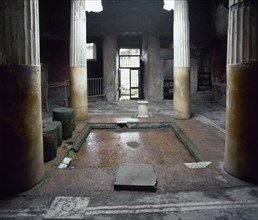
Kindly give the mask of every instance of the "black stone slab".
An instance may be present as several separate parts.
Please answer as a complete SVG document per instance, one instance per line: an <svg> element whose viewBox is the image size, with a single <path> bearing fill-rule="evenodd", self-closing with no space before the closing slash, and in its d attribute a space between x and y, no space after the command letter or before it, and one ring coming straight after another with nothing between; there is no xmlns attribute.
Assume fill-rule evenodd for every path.
<svg viewBox="0 0 258 220"><path fill-rule="evenodd" d="M126 163L124 164L123 164L119 167L116 179L114 186L114 190L118 190L139 191L148 191L155 192L157 188L157 180L156 176L155 171L152 165L148 164L134 164Z"/></svg>

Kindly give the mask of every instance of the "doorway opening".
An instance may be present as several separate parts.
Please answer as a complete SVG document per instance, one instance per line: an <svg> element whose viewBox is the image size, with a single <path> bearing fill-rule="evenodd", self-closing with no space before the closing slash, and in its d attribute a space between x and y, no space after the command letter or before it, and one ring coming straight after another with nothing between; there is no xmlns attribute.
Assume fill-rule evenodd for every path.
<svg viewBox="0 0 258 220"><path fill-rule="evenodd" d="M132 100L139 99L140 97L140 62L141 50L138 48L120 48L119 51L119 100Z"/></svg>

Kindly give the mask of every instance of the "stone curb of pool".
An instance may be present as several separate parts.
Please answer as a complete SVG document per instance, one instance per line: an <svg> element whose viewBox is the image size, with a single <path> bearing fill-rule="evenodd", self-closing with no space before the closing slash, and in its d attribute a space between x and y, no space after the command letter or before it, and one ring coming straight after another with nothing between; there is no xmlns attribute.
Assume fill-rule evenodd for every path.
<svg viewBox="0 0 258 220"><path fill-rule="evenodd" d="M85 126L72 144L72 145L66 153L64 157L58 166L59 169L63 169L67 168L76 154L79 150L85 140L92 129L149 129L170 128L174 132L177 137L181 142L197 163L202 162L207 162L206 165L207 166L210 164L202 153L198 149L193 143L186 135L175 123L171 122L163 122L159 123L151 122L135 122L119 121L115 123L94 123L86 122Z"/></svg>

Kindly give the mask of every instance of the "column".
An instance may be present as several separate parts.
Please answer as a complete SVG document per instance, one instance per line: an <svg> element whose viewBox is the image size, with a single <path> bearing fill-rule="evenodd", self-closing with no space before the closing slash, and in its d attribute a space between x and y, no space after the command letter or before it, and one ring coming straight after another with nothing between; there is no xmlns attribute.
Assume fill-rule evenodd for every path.
<svg viewBox="0 0 258 220"><path fill-rule="evenodd" d="M147 96L148 94L148 100L154 100L158 101L163 100L163 93L164 75L163 71L161 69L160 50L159 41L159 37L154 35L150 36L148 36L148 58L147 67L148 81L144 81L146 85L148 82L148 91Z"/></svg>
<svg viewBox="0 0 258 220"><path fill-rule="evenodd" d="M236 177L244 180L258 182L257 162L258 148L258 85L257 87L258 79L258 26L257 1L253 0L230 0L229 3L228 38L227 59L227 95L226 126L225 155L225 162L224 167L226 171Z"/></svg>
<svg viewBox="0 0 258 220"><path fill-rule="evenodd" d="M88 115L87 78L87 68L86 45L86 8L86 4L85 0L71 0L71 20L70 43L70 83L69 106L75 110L75 115L77 120L83 120L87 119Z"/></svg>
<svg viewBox="0 0 258 220"><path fill-rule="evenodd" d="M191 95L190 86L190 57L189 34L189 25L188 4L188 0L174 1L174 32L173 30L174 38L174 78L173 76L174 84L174 117L177 119L189 119L191 112L191 100L190 93Z"/></svg>
<svg viewBox="0 0 258 220"><path fill-rule="evenodd" d="M39 23L38 0L2 0L0 3L0 69L1 76L0 85L0 98L1 102L0 115L0 167L1 185L0 194L11 194L26 190L36 184L43 178L44 172L43 151L42 128L41 95L41 78L39 36Z"/></svg>
<svg viewBox="0 0 258 220"><path fill-rule="evenodd" d="M111 34L109 35L104 37L103 46L103 58L104 72L105 92L107 100L108 101L116 101L118 97L118 78L116 73L118 68L116 64L116 49L117 51L116 44L116 38L115 34Z"/></svg>

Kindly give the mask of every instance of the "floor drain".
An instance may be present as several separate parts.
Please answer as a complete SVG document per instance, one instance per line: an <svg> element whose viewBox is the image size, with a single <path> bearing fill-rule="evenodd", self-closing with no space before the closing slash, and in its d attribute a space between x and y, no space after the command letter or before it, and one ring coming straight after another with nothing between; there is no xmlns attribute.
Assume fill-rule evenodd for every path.
<svg viewBox="0 0 258 220"><path fill-rule="evenodd" d="M132 142L128 142L127 145L130 147L135 149L139 147L140 145L140 143L133 141Z"/></svg>

